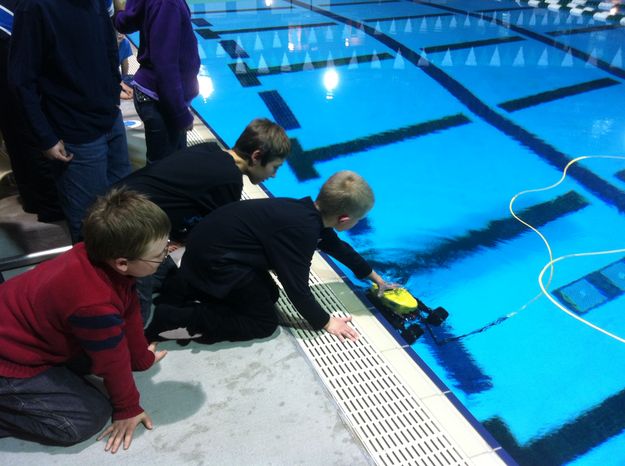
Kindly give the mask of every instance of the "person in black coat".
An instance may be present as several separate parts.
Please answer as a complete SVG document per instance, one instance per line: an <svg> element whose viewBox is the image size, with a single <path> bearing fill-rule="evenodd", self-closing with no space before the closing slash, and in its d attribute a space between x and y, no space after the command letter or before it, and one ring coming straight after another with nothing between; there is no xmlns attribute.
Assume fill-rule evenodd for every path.
<svg viewBox="0 0 625 466"><path fill-rule="evenodd" d="M165 282L152 324L147 331L152 336L169 329L185 327L190 334L201 334L204 341L210 343L226 340L241 341L270 336L277 328L278 322L274 307L278 297L278 289L268 271L274 270L288 297L314 330L324 330L342 339L356 340L359 334L348 324L351 318L330 316L314 298L308 283L312 256L318 247L350 268L358 278L370 278L382 291L395 286L385 282L351 246L339 238L334 230L344 231L353 227L373 206L374 198L370 187L362 177L351 171L341 171L332 176L322 187L316 200L284 198L256 199L230 204L215 210L197 225L189 237L179 272Z"/></svg>
<svg viewBox="0 0 625 466"><path fill-rule="evenodd" d="M56 187L49 162L43 155L37 144L16 96L9 88L8 79L8 70L10 43L13 26L13 15L19 0L0 0L0 128L11 163L12 170L24 211L37 214L38 220L42 222L52 222L64 219L59 202Z"/></svg>
<svg viewBox="0 0 625 466"><path fill-rule="evenodd" d="M82 220L89 206L113 184L130 173L125 127L119 107L120 88L119 59L115 35L105 0L84 1L64 0L20 0L15 10L9 58L8 83L11 90L16 94L26 120L38 147L51 164L61 207L67 221L73 243L80 241Z"/></svg>

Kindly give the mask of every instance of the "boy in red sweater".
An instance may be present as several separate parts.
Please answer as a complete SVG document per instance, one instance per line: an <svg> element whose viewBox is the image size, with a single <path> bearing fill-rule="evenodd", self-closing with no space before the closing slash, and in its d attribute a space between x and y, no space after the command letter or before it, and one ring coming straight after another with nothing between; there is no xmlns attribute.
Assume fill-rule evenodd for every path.
<svg viewBox="0 0 625 466"><path fill-rule="evenodd" d="M166 351L157 351L154 343L149 345L144 336L134 278L150 275L166 257L170 222L164 212L144 196L124 189L112 191L96 201L83 223L84 243L77 243L70 251L0 285L0 436L12 436L54 445L70 445L86 440L102 429L112 415L112 423L97 439L109 436L104 450L115 453L123 442L124 449L129 448L135 428L141 423L150 430L153 422L139 404L139 396L132 374L132 370L146 370L165 356ZM68 367L68 363L79 359L90 360L90 372L102 378L109 398Z"/></svg>

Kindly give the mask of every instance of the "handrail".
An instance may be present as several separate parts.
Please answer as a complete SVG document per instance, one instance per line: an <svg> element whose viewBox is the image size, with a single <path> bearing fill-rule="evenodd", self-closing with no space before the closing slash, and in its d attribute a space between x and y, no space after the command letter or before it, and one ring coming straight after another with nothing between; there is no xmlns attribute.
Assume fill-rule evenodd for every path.
<svg viewBox="0 0 625 466"><path fill-rule="evenodd" d="M64 246L26 254L4 258L0 258L0 272L36 264L55 257L71 249L72 245Z"/></svg>

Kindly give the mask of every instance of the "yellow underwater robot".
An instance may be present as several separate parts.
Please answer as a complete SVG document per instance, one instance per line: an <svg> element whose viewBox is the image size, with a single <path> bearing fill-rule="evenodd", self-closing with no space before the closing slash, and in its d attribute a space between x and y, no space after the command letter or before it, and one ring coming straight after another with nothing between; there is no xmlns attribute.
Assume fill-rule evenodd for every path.
<svg viewBox="0 0 625 466"><path fill-rule="evenodd" d="M391 325L397 329L409 345L413 343L424 334L424 330L418 323L423 323L438 326L442 324L449 315L445 308L439 307L432 309L416 299L408 290L402 287L385 290L379 297L377 284L373 284L371 288L368 290L367 297L387 319Z"/></svg>

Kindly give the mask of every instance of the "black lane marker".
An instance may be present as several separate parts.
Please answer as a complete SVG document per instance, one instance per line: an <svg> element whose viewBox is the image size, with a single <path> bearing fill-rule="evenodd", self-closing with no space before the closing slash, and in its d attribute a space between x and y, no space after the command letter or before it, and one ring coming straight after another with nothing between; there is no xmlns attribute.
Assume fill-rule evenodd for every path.
<svg viewBox="0 0 625 466"><path fill-rule="evenodd" d="M325 22L321 23L299 24L287 25L271 26L263 27L247 28L227 30L223 30L215 31L215 33L220 34L236 34L241 33L260 32L273 31L293 29L304 28L309 28L329 26L334 26L337 24L334 22Z"/></svg>
<svg viewBox="0 0 625 466"><path fill-rule="evenodd" d="M506 101L497 106L509 112L512 112L556 100L575 95L581 94L595 90L620 84L620 82L610 78L604 78L552 90L517 99Z"/></svg>
<svg viewBox="0 0 625 466"><path fill-rule="evenodd" d="M548 35L554 37L566 35L570 35L588 33L598 31L608 30L615 29L619 29L623 27L622 25L618 24L607 24L605 25L589 26L589 27L574 29L563 30L548 32L545 33Z"/></svg>
<svg viewBox="0 0 625 466"><path fill-rule="evenodd" d="M399 262L386 262L370 258L368 260L376 271L390 274L396 280L402 283L409 279L411 270L426 270L447 267L452 263L465 258L487 248L492 248L498 245L512 240L530 231L529 229L515 219L510 216L489 222L485 228L478 230L471 230L464 235L443 241L426 252L418 253L411 257L402 258ZM520 212L518 216L528 223L536 227L540 227L584 208L590 203L579 194L572 190L554 199L529 207Z"/></svg>
<svg viewBox="0 0 625 466"><path fill-rule="evenodd" d="M321 69L328 66L328 60L318 61L306 63L298 63L290 64L288 67L278 66L267 67L266 69L250 68L244 63L232 63L228 65L240 82L243 87L247 87L260 85L259 76L275 75L285 73L299 72L305 70L307 66L316 69ZM374 58L374 55L363 55L359 56L333 59L332 64L337 67L349 65L354 58L358 64L371 62ZM381 53L375 56L380 60L387 60L395 57L387 53Z"/></svg>
<svg viewBox="0 0 625 466"><path fill-rule="evenodd" d="M434 13L432 14L425 14L409 15L401 16L385 17L365 19L362 21L366 22L387 21L395 20L412 19L428 18L439 17L452 16L452 13Z"/></svg>
<svg viewBox="0 0 625 466"><path fill-rule="evenodd" d="M269 91L259 92L260 96L270 111L275 121L286 130L301 128L298 121L288 105L281 96L278 91L274 90Z"/></svg>
<svg viewBox="0 0 625 466"><path fill-rule="evenodd" d="M470 48L487 46L513 42L524 41L524 38L517 36L510 36L508 37L504 37L479 40L448 44L427 47L421 48L424 52L428 53L444 52L448 50L456 50Z"/></svg>
<svg viewBox="0 0 625 466"><path fill-rule="evenodd" d="M297 139L292 139L292 145L291 156L286 160L297 178L302 181L320 177L313 165L317 162L330 160L356 152L366 151L374 148L395 143L407 139L423 136L466 124L471 121L461 113L443 118L375 134L345 142L309 150L303 150Z"/></svg>

